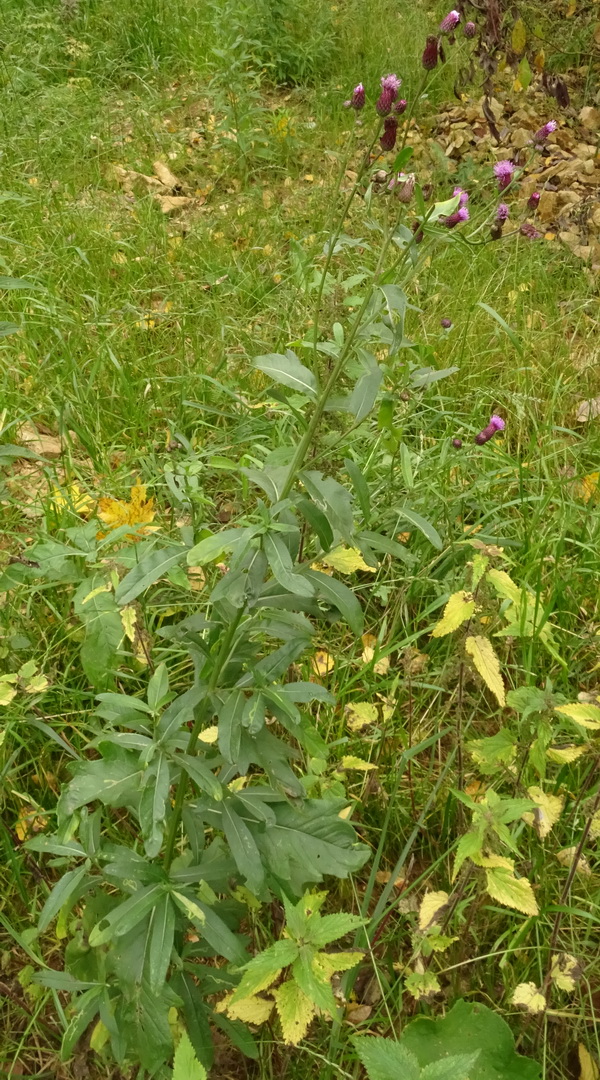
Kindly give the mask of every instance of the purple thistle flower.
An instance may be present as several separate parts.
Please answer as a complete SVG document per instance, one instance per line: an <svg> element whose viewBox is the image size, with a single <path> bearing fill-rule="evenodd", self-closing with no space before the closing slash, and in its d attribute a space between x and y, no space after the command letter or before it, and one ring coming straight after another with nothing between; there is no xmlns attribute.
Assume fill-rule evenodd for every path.
<svg viewBox="0 0 600 1080"><path fill-rule="evenodd" d="M460 186L454 187L453 196L455 197L458 195L460 198L459 204L459 208L464 207L467 203L469 199L469 194L463 190Z"/></svg>
<svg viewBox="0 0 600 1080"><path fill-rule="evenodd" d="M439 47L438 38L435 36L428 36L422 56L422 66L427 71L433 70L437 66L438 60Z"/></svg>
<svg viewBox="0 0 600 1080"><path fill-rule="evenodd" d="M474 440L477 445L483 445L489 441L497 432L505 429L505 421L500 417L496 415L492 415L489 424L481 431L476 435Z"/></svg>
<svg viewBox="0 0 600 1080"><path fill-rule="evenodd" d="M514 163L505 159L496 163L493 170L498 182L499 190L503 191L510 185L515 169Z"/></svg>
<svg viewBox="0 0 600 1080"><path fill-rule="evenodd" d="M452 439L452 445L454 449L460 450L462 447L462 440L459 438L456 438Z"/></svg>
<svg viewBox="0 0 600 1080"><path fill-rule="evenodd" d="M442 328L446 329L450 329L452 327L452 323L451 319L445 317L440 320L440 324Z"/></svg>
<svg viewBox="0 0 600 1080"><path fill-rule="evenodd" d="M558 125L555 120L551 120L544 125L534 134L533 139L534 144L542 144L547 138L547 137L557 129Z"/></svg>
<svg viewBox="0 0 600 1080"><path fill-rule="evenodd" d="M542 233L536 229L534 225L528 222L523 222L520 226L519 233L528 239L532 240L539 239L542 235Z"/></svg>
<svg viewBox="0 0 600 1080"><path fill-rule="evenodd" d="M465 207L460 207L452 214L440 219L440 223L449 228L453 228L456 226L469 220L469 210Z"/></svg>
<svg viewBox="0 0 600 1080"><path fill-rule="evenodd" d="M384 131L380 139L380 143L382 150L387 151L393 150L396 142L398 122L394 117L387 116L384 121Z"/></svg>
<svg viewBox="0 0 600 1080"><path fill-rule="evenodd" d="M407 107L407 101L404 99L400 99L394 104L393 109L394 114L398 115L402 115L405 111Z"/></svg>
<svg viewBox="0 0 600 1080"><path fill-rule="evenodd" d="M366 98L365 89L362 83L359 83L354 89L351 97L348 101L344 102L344 108L352 108L358 111L364 108Z"/></svg>
<svg viewBox="0 0 600 1080"><path fill-rule="evenodd" d="M380 116L387 116L390 112L395 101L396 101L401 83L401 80L394 74L390 74L381 78L381 93L376 104L376 110Z"/></svg>
<svg viewBox="0 0 600 1080"><path fill-rule="evenodd" d="M464 26L464 33L465 37L471 39L475 37L477 28L475 23L469 20Z"/></svg>
<svg viewBox="0 0 600 1080"><path fill-rule="evenodd" d="M451 10L444 18L440 24L439 28L441 33L449 34L453 32L460 21L460 13L456 10Z"/></svg>
<svg viewBox="0 0 600 1080"><path fill-rule="evenodd" d="M510 211L508 205L504 203L499 203L497 210L497 221L503 224L509 217Z"/></svg>
<svg viewBox="0 0 600 1080"><path fill-rule="evenodd" d="M531 210L536 211L539 205L540 199L541 197L539 192L533 192L530 196L527 202L527 207Z"/></svg>

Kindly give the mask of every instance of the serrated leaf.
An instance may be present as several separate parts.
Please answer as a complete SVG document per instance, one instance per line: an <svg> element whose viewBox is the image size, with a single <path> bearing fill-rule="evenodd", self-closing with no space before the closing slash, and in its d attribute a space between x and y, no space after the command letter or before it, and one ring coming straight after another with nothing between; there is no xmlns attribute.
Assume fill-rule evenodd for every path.
<svg viewBox="0 0 600 1080"><path fill-rule="evenodd" d="M434 628L431 637L442 637L456 630L474 614L476 606L472 594L461 590L450 596L445 606L443 615Z"/></svg>
<svg viewBox="0 0 600 1080"><path fill-rule="evenodd" d="M187 1032L183 1032L176 1049L173 1061L173 1067L172 1080L206 1080L207 1076L206 1070L197 1058Z"/></svg>
<svg viewBox="0 0 600 1080"><path fill-rule="evenodd" d="M224 1005L228 1016L233 1020L238 1020L244 1023L253 1024L258 1026L264 1023L269 1019L274 1007L274 1001L258 996L251 996L235 1002L231 1000L233 995L229 995L220 1005Z"/></svg>
<svg viewBox="0 0 600 1080"><path fill-rule="evenodd" d="M593 730L600 730L600 707L592 704L584 703L573 703L557 706L554 711L572 720L582 727Z"/></svg>
<svg viewBox="0 0 600 1080"><path fill-rule="evenodd" d="M499 660L489 640L481 636L472 636L465 639L465 650L472 659L475 667L486 684L497 700L500 706L504 707L506 702L504 685L500 670Z"/></svg>
<svg viewBox="0 0 600 1080"><path fill-rule="evenodd" d="M470 1078L476 1080L477 1074L475 1067L480 1055L480 1050L474 1053L451 1055L425 1066L421 1073L420 1080L466 1080Z"/></svg>
<svg viewBox="0 0 600 1080"><path fill-rule="evenodd" d="M331 551L326 555L321 557L320 562L334 569L341 573L350 574L360 570L373 574L377 572L376 568L369 566L365 561L358 548L350 548L341 546Z"/></svg>
<svg viewBox="0 0 600 1080"><path fill-rule="evenodd" d="M265 950L254 957L245 967L240 984L235 991L232 1000L236 1002L255 995L270 986L282 970L292 964L298 955L299 949L295 942L289 939L281 939Z"/></svg>
<svg viewBox="0 0 600 1080"><path fill-rule="evenodd" d="M357 952L317 953L313 959L313 967L317 976L324 980L329 979L336 973L349 970L358 965L362 960L365 955L361 952Z"/></svg>
<svg viewBox="0 0 600 1080"><path fill-rule="evenodd" d="M418 1000L432 996L440 991L441 987L437 976L432 972L427 971L422 973L414 972L405 979L405 988L414 998Z"/></svg>
<svg viewBox="0 0 600 1080"><path fill-rule="evenodd" d="M549 747L546 752L548 759L560 765L567 763L571 763L575 761L584 754L588 752L590 748L588 745L574 745L565 747Z"/></svg>
<svg viewBox="0 0 600 1080"><path fill-rule="evenodd" d="M357 770L365 772L378 768L375 763L366 761L353 755L346 755L340 760L340 765L343 770Z"/></svg>
<svg viewBox="0 0 600 1080"><path fill-rule="evenodd" d="M499 903L510 908L514 908L524 914L533 916L538 914L538 906L530 882L524 878L517 879L512 872L505 868L501 867L486 870L486 887L489 895Z"/></svg>
<svg viewBox="0 0 600 1080"><path fill-rule="evenodd" d="M522 55L525 50L527 39L527 32L525 24L521 18L518 18L513 27L511 38L512 49L518 56Z"/></svg>
<svg viewBox="0 0 600 1080"><path fill-rule="evenodd" d="M281 1025L284 1044L297 1046L306 1034L316 1011L316 1007L313 1003L303 992L294 980L290 980L280 985L273 993Z"/></svg>
<svg viewBox="0 0 600 1080"><path fill-rule="evenodd" d="M582 967L578 960L572 955L565 953L560 953L552 957L551 968L551 977L555 984L558 988L567 992L573 992L582 974Z"/></svg>
<svg viewBox="0 0 600 1080"><path fill-rule="evenodd" d="M379 717L379 711L376 704L365 702L353 702L346 705L344 710L347 718L347 725L351 732L357 732L369 725L378 723Z"/></svg>
<svg viewBox="0 0 600 1080"><path fill-rule="evenodd" d="M553 827L559 820L564 804L564 797L546 794L539 786L530 786L527 791L532 801L537 805L533 813L526 812L522 815L524 820L529 824L535 825L538 834L542 840L550 833Z"/></svg>
<svg viewBox="0 0 600 1080"><path fill-rule="evenodd" d="M317 381L311 371L302 364L289 349L286 354L268 354L255 358L253 365L274 380L288 387L313 399L316 397L317 387Z"/></svg>
<svg viewBox="0 0 600 1080"><path fill-rule="evenodd" d="M435 924L448 905L449 899L449 895L443 891L426 893L419 907L419 930L425 931Z"/></svg>
<svg viewBox="0 0 600 1080"><path fill-rule="evenodd" d="M544 1012L547 1004L546 999L534 982L528 982L517 985L511 998L512 1005L523 1007L529 1013L533 1015L538 1015Z"/></svg>
<svg viewBox="0 0 600 1080"><path fill-rule="evenodd" d="M317 950L364 925L365 921L362 917L348 913L334 913L324 916L314 915L309 919L305 934L310 942Z"/></svg>
<svg viewBox="0 0 600 1080"><path fill-rule="evenodd" d="M495 773L499 764L510 766L516 755L517 740L510 730L501 728L495 735L472 741L467 743L466 747L480 771L484 774Z"/></svg>
<svg viewBox="0 0 600 1080"><path fill-rule="evenodd" d="M352 1040L359 1058L366 1070L369 1080L419 1080L420 1074L420 1069L418 1061L414 1054L401 1044L392 1040L376 1036L356 1036Z"/></svg>

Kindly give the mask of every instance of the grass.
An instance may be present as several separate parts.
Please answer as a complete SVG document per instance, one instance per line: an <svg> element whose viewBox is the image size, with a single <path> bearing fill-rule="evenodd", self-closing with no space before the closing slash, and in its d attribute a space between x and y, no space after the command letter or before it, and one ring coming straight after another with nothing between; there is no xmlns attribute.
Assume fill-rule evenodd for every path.
<svg viewBox="0 0 600 1080"><path fill-rule="evenodd" d="M175 534L175 521L214 529L243 515L255 497L236 467L278 458L298 435L297 414L250 365L256 355L279 351L311 333L317 271L329 224L329 201L347 141L357 161L363 142L340 105L359 78L373 89L384 70L400 70L408 92L418 82L421 45L436 19L424 5L286 2L228 0L207 5L157 0L57 4L6 0L1 35L0 272L38 286L4 292L6 318L22 328L0 340L0 430L3 443L14 443L24 422L62 440L62 454L22 467L10 459L2 472L0 549L6 559L26 557L31 541L77 523L72 484L92 497L126 498L137 476L152 490L162 531ZM406 333L422 344L424 362L459 372L427 389L397 396L393 420L404 449L393 453L375 416L355 428L331 415L314 450L338 474L348 457L360 464L369 486L373 527L394 538L408 528L399 508L405 503L435 525L445 538L441 552L410 528L407 564L385 559L375 575L358 574L353 582L389 667L376 672L349 631L321 635L334 665L324 678L340 705L319 715L319 732L332 747L329 765L305 756L302 766L314 791L335 791L345 782L359 832L377 857L372 869L331 887L335 910L362 910L370 919L371 974L353 987L351 1000L372 1009L357 1028L388 1034L420 1011L434 1015L460 995L498 1007L517 1035L520 1051L539 1054L545 1080L570 1077L569 1054L578 1041L600 1056L595 1018L598 982L595 849L585 846L593 874L575 876L569 894L556 852L577 844L598 785L593 754L552 774L551 790L565 793L564 815L543 845L523 822L516 824L522 870L539 888L543 914L532 921L491 901L471 876L458 897L452 932L460 939L437 965L443 998L416 1003L398 978L414 959L414 914L425 889L447 888L456 844L471 818L449 789L479 782L514 788L514 770L498 768L491 781L476 770L466 744L496 732L501 720L493 698L466 668L455 636L429 638L450 593L470 586L471 538L503 547L512 579L531 591L554 627L554 653L535 635L496 640L507 687L552 685L569 702L596 690L599 646L597 501L582 497L582 479L596 472L600 443L597 422L574 424L577 402L599 395L596 280L557 240L533 244L520 238L473 249L448 245L414 280ZM70 1064L58 1065L57 1052L65 1020L63 998L29 982L36 955L31 931L55 874L21 844L52 817L68 763L90 738L95 694L80 665L81 627L72 610L72 586L12 589L0 613L0 663L7 674L31 658L51 682L42 698L19 694L7 709L1 756L3 812L0 990L6 996L0 1062L6 1076L120 1076L85 1044ZM251 1066L221 1046L221 1075L352 1075L351 1027L320 1019L299 1051L282 1046L275 1029L262 1029L260 1062ZM586 964L574 996L556 995L542 1028L509 1003L515 984L545 981L548 943L560 908L559 946ZM199 596L174 576L145 602L144 617L154 664L167 657L182 687L190 671L158 632L174 615L195 611ZM364 247L334 260L320 318L324 337L349 319L344 282L353 275L372 272L377 252ZM475 214L484 202L490 162L466 160L450 175L435 156L414 160L444 199L457 181L470 187ZM179 215L164 215L142 179L123 186L118 168L151 176L156 160L168 165L196 201ZM348 733L344 705L391 700L394 712L364 734ZM576 23L550 63L560 70L588 55L587 30ZM433 82L425 117L450 98L457 61L453 58ZM507 418L506 437L479 448L472 438L496 410ZM278 933L276 912L260 911L254 931L263 947ZM343 753L376 762L377 772L339 774ZM146 683L146 667L127 661L121 683L134 691ZM357 201L344 226L348 235L365 237L363 205ZM61 967L62 940L48 932L42 950L52 966ZM502 626L497 599L488 591L481 602L494 630ZM582 105L594 99L593 67L577 91ZM511 328L509 335L482 304L494 309ZM23 827L23 810L39 813ZM410 746L430 743L412 758Z"/></svg>

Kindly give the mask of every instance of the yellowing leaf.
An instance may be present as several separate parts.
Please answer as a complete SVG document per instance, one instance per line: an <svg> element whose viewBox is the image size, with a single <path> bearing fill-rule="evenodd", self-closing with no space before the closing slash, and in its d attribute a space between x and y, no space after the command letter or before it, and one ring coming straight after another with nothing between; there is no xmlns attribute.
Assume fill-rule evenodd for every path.
<svg viewBox="0 0 600 1080"><path fill-rule="evenodd" d="M378 708L375 704L366 702L353 702L345 706L345 711L347 719L347 726L353 732L358 732L368 725L377 723L379 718L379 713Z"/></svg>
<svg viewBox="0 0 600 1080"><path fill-rule="evenodd" d="M205 587L206 581L206 574L201 566L189 566L187 569L188 580L193 591L200 591Z"/></svg>
<svg viewBox="0 0 600 1080"><path fill-rule="evenodd" d="M331 654L324 650L317 650L311 660L311 666L313 671L317 676L322 677L326 676L335 667L335 662Z"/></svg>
<svg viewBox="0 0 600 1080"><path fill-rule="evenodd" d="M518 55L522 55L525 50L527 39L527 33L525 25L522 19L518 18L513 27L511 41L513 51Z"/></svg>
<svg viewBox="0 0 600 1080"><path fill-rule="evenodd" d="M378 644L377 638L371 634L366 634L362 636L363 650L362 659L365 664L369 664L373 661ZM390 664L389 656L383 656L375 662L373 669L375 674L385 675L388 672Z"/></svg>
<svg viewBox="0 0 600 1080"><path fill-rule="evenodd" d="M49 681L47 677L41 674L34 676L26 682L23 688L26 693L31 694L39 693L45 690L49 685Z"/></svg>
<svg viewBox="0 0 600 1080"><path fill-rule="evenodd" d="M83 515L92 511L95 505L95 500L90 496L81 490L77 483L72 483L63 490L55 486L52 490L51 500L55 509L60 510L66 508Z"/></svg>
<svg viewBox="0 0 600 1080"><path fill-rule="evenodd" d="M567 717L583 727L594 730L600 729L600 707L592 704L584 703L573 703L555 707L556 712Z"/></svg>
<svg viewBox="0 0 600 1080"><path fill-rule="evenodd" d="M101 1020L98 1020L93 1029L90 1039L90 1045L91 1049L99 1053L109 1040L110 1038L110 1033L108 1029Z"/></svg>
<svg viewBox="0 0 600 1080"><path fill-rule="evenodd" d="M146 499L146 486L137 482L131 489L129 503L111 498L101 498L98 505L98 518L112 530L124 525L136 526L141 525L147 525L154 520L155 514L152 498ZM154 531L156 527L138 530L137 535ZM104 532L101 536L107 535Z"/></svg>
<svg viewBox="0 0 600 1080"><path fill-rule="evenodd" d="M476 606L472 595L462 589L451 596L445 606L442 618L433 629L431 637L442 637L458 629L462 624L473 616Z"/></svg>
<svg viewBox="0 0 600 1080"><path fill-rule="evenodd" d="M600 1071L595 1060L590 1054L583 1044L578 1044L578 1053L580 1073L578 1080L600 1080Z"/></svg>
<svg viewBox="0 0 600 1080"><path fill-rule="evenodd" d="M581 497L586 504L593 498L595 499L598 495L598 485L600 478L600 472L593 472L583 477L576 487L577 492Z"/></svg>
<svg viewBox="0 0 600 1080"><path fill-rule="evenodd" d="M565 763L571 763L587 752L590 748L586 745L572 745L564 747L550 747L546 752L546 756L553 762L561 765Z"/></svg>
<svg viewBox="0 0 600 1080"><path fill-rule="evenodd" d="M419 929L424 932L435 923L439 921L439 917L445 909L449 901L449 895L443 891L426 893L419 907Z"/></svg>
<svg viewBox="0 0 600 1080"><path fill-rule="evenodd" d="M349 970L359 964L365 955L361 952L354 952L322 953L317 953L312 961L312 967L318 979L323 982L328 980L337 972Z"/></svg>
<svg viewBox="0 0 600 1080"><path fill-rule="evenodd" d="M571 18L575 14L577 6L576 0L568 0L565 14L566 18Z"/></svg>
<svg viewBox="0 0 600 1080"><path fill-rule="evenodd" d="M486 870L486 887L489 895L499 903L510 908L513 908L527 915L538 915L538 906L530 882L524 878L517 879L509 869L499 867Z"/></svg>
<svg viewBox="0 0 600 1080"><path fill-rule="evenodd" d="M546 1006L546 998L536 986L534 982L520 983L514 990L511 1001L513 1005L524 1007L528 1013L535 1015L545 1012Z"/></svg>
<svg viewBox="0 0 600 1080"><path fill-rule="evenodd" d="M25 841L31 834L42 830L48 825L48 818L44 816L42 812L34 808L22 807L20 808L15 826L15 831L17 836L21 842Z"/></svg>
<svg viewBox="0 0 600 1080"><path fill-rule="evenodd" d="M290 980L281 984L273 993L279 1018L281 1023L283 1039L286 1044L298 1045L307 1032L311 1022L316 1013L316 1007L313 1003L303 992L294 980Z"/></svg>
<svg viewBox="0 0 600 1080"><path fill-rule="evenodd" d="M417 1000L430 997L439 992L441 988L436 975L428 971L423 973L415 972L408 976L405 981L405 989Z"/></svg>
<svg viewBox="0 0 600 1080"><path fill-rule="evenodd" d="M504 868L512 873L514 870L514 860L507 857L492 853L488 855L474 853L471 858L475 865L485 868L495 868L499 867Z"/></svg>
<svg viewBox="0 0 600 1080"><path fill-rule="evenodd" d="M510 600L517 605L521 604L522 594L522 590L511 578L507 572L493 568L489 570L487 578L494 587L499 596Z"/></svg>
<svg viewBox="0 0 600 1080"><path fill-rule="evenodd" d="M573 862L577 851L577 847L573 846L563 849L556 853L556 857L560 864L567 868L571 868ZM585 855L581 854L578 859L576 872L582 876L587 877L592 876L592 871L589 863Z"/></svg>
<svg viewBox="0 0 600 1080"><path fill-rule="evenodd" d="M573 992L582 973L582 968L578 960L570 954L564 953L560 953L552 957L551 970L551 977L557 987L567 992Z"/></svg>
<svg viewBox="0 0 600 1080"><path fill-rule="evenodd" d="M377 767L374 763L365 761L359 758L350 755L342 757L340 764L342 768L346 770L351 769L362 771L368 771L377 768Z"/></svg>
<svg viewBox="0 0 600 1080"><path fill-rule="evenodd" d="M376 573L376 569L367 564L358 549L340 546L322 557L321 561L326 565L336 570L341 573L348 574L354 573L358 570L365 571L369 573Z"/></svg>
<svg viewBox="0 0 600 1080"><path fill-rule="evenodd" d="M274 1001L258 996L253 996L231 1003L230 999L234 995L230 994L215 1007L217 1012L225 1011L230 1019L252 1024L259 1025L268 1020L274 1007Z"/></svg>
<svg viewBox="0 0 600 1080"><path fill-rule="evenodd" d="M543 72L545 65L545 53L544 49L540 49L535 56L533 62L535 68L539 73Z"/></svg>
<svg viewBox="0 0 600 1080"><path fill-rule="evenodd" d="M0 706L6 706L10 704L15 697L17 692L16 688L12 684L17 682L18 675L10 673L6 675L0 676Z"/></svg>
<svg viewBox="0 0 600 1080"><path fill-rule="evenodd" d="M214 725L204 729L199 733L198 737L203 743L211 745L217 742L218 738L218 726Z"/></svg>
<svg viewBox="0 0 600 1080"><path fill-rule="evenodd" d="M590 830L589 834L591 838L596 839L600 836L600 811L599 809L592 817L590 826Z"/></svg>
<svg viewBox="0 0 600 1080"><path fill-rule="evenodd" d="M539 786L530 786L527 791L531 800L537 805L534 812L526 812L522 816L527 823L535 826L541 839L545 839L559 819L564 805L564 797L546 794Z"/></svg>
<svg viewBox="0 0 600 1080"><path fill-rule="evenodd" d="M195 920L201 924L205 924L206 918L204 913L197 903L183 894L175 891L171 894L185 911L191 920Z"/></svg>
<svg viewBox="0 0 600 1080"><path fill-rule="evenodd" d="M466 653L472 658L475 667L482 678L502 708L506 703L504 683L500 671L499 660L489 640L481 636L467 637L465 644Z"/></svg>
<svg viewBox="0 0 600 1080"><path fill-rule="evenodd" d="M122 608L120 612L121 621L125 635L130 642L134 644L136 640L136 631L137 615L135 607L133 605L129 605Z"/></svg>
<svg viewBox="0 0 600 1080"><path fill-rule="evenodd" d="M427 946L434 952L444 952L451 944L460 939L456 936L449 936L441 934L435 934L427 937Z"/></svg>

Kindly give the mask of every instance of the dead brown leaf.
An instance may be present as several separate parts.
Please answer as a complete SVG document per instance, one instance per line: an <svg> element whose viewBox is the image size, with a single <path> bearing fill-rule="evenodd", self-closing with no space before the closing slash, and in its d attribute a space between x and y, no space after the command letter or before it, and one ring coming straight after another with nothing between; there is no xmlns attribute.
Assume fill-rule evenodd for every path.
<svg viewBox="0 0 600 1080"><path fill-rule="evenodd" d="M153 162L154 171L160 182L171 192L182 192L186 189L186 185L171 171L167 165L160 161Z"/></svg>
<svg viewBox="0 0 600 1080"><path fill-rule="evenodd" d="M170 214L175 212L198 204L203 201L189 196L174 196L157 194L155 197L159 203L161 210L164 214Z"/></svg>

